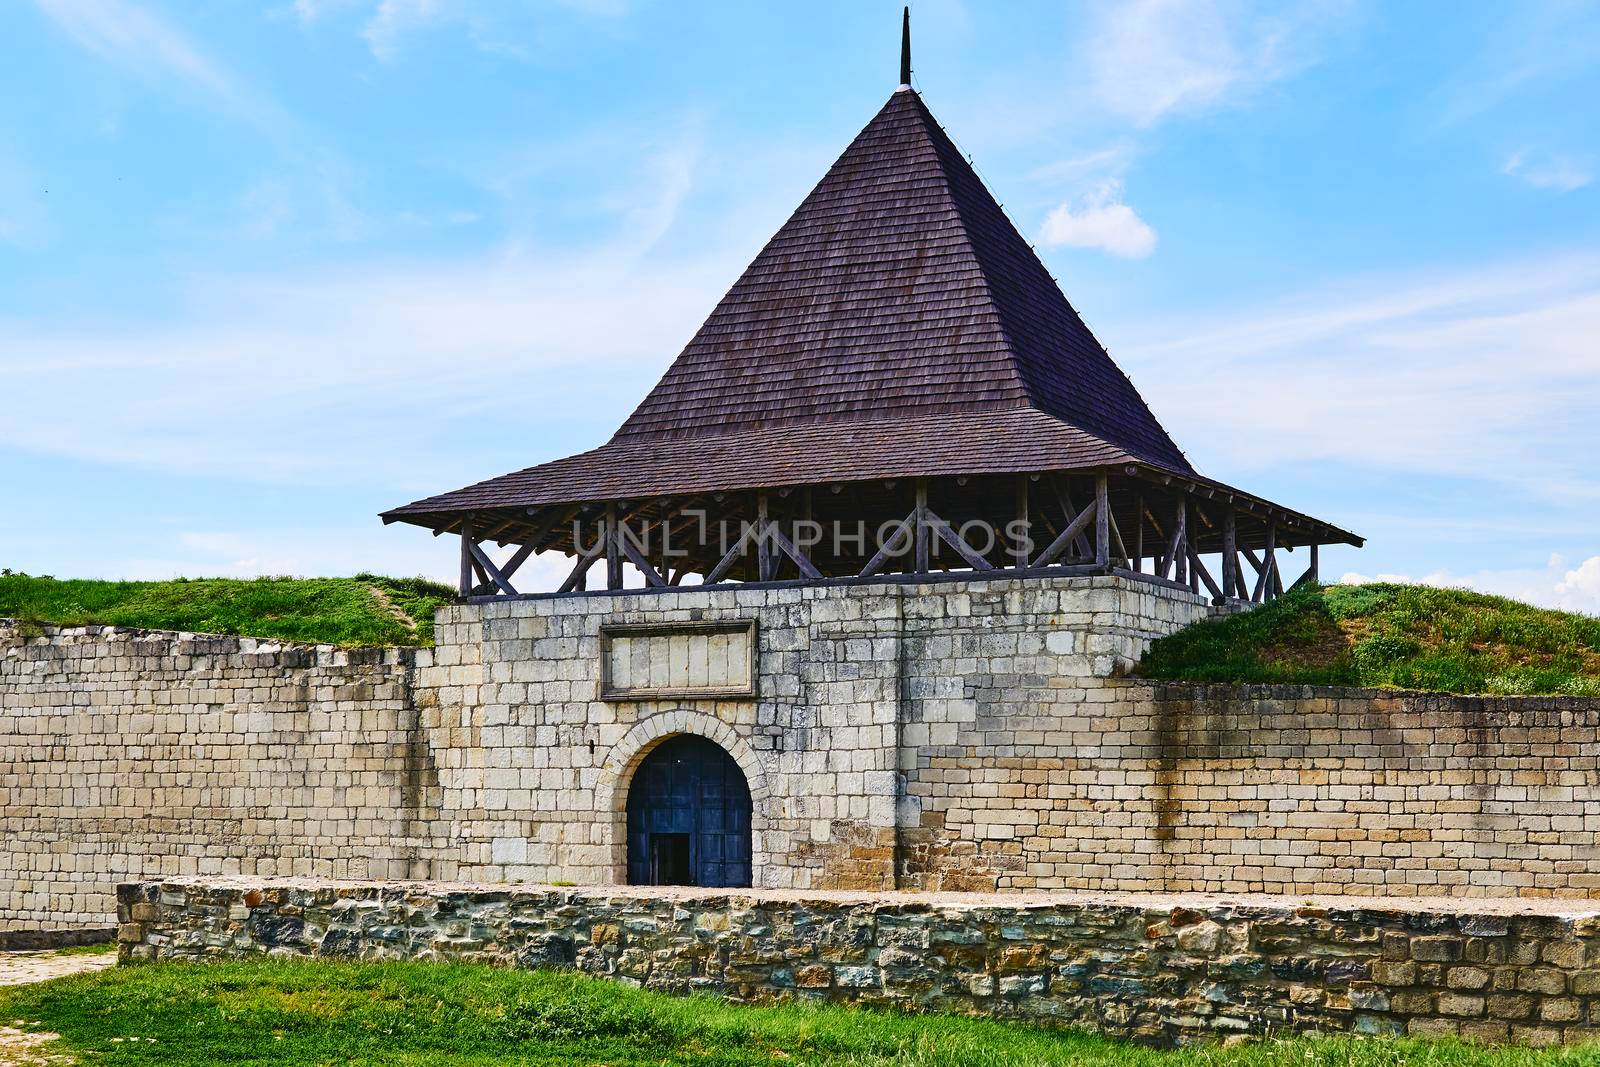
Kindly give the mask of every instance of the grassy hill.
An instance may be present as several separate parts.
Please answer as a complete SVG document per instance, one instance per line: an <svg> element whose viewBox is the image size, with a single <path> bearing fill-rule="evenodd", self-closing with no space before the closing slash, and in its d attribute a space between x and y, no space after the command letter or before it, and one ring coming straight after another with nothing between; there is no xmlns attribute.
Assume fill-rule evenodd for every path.
<svg viewBox="0 0 1600 1067"><path fill-rule="evenodd" d="M1222 682L1286 683L1396 687L1473 694L1556 694L1600 696L1600 618L1544 609L1504 598L1459 590L1407 585L1371 584L1302 589L1241 615L1201 623L1154 643L1136 671L1142 677Z"/></svg>
<svg viewBox="0 0 1600 1067"><path fill-rule="evenodd" d="M0 573L0 618L63 625L99 624L247 636L344 645L431 644L433 635L433 611L454 596L450 588L421 578L399 579L364 574L349 578L182 579L152 582L69 580Z"/></svg>

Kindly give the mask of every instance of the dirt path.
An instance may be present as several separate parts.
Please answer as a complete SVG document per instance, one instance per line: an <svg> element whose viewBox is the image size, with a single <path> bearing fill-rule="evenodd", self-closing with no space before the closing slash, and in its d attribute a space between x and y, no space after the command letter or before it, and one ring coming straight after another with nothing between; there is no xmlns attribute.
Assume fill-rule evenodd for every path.
<svg viewBox="0 0 1600 1067"><path fill-rule="evenodd" d="M22 985L77 974L99 971L116 965L116 952L65 955L47 952L0 952L0 986ZM0 1067L64 1067L75 1062L69 1055L50 1051L50 1045L59 1035L41 1032L29 1032L12 1025L23 1020L5 1020L0 1026Z"/></svg>
<svg viewBox="0 0 1600 1067"><path fill-rule="evenodd" d="M0 1025L0 1067L63 1067L77 1062L65 1054L49 1052L48 1045L60 1035L40 1032L26 1032L10 1026Z"/></svg>
<svg viewBox="0 0 1600 1067"><path fill-rule="evenodd" d="M27 984L75 974L95 972L116 965L117 955L114 951L86 954L79 953L63 954L51 951L32 952L0 952L0 986Z"/></svg>
<svg viewBox="0 0 1600 1067"><path fill-rule="evenodd" d="M415 634L418 629L418 622L396 604L392 600L386 590L376 585L368 585L369 590L379 605Z"/></svg>

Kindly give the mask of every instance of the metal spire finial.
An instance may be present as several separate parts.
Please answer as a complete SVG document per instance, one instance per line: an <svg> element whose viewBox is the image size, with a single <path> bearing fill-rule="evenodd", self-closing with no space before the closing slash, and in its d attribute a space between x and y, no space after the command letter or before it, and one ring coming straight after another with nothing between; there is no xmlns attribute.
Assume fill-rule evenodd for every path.
<svg viewBox="0 0 1600 1067"><path fill-rule="evenodd" d="M903 9L903 17L900 66L900 89L911 89L911 64L910 39L909 5Z"/></svg>

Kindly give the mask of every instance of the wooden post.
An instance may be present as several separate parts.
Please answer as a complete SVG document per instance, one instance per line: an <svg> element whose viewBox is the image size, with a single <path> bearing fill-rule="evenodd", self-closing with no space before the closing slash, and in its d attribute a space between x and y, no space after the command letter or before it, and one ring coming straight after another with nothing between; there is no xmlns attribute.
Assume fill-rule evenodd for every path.
<svg viewBox="0 0 1600 1067"><path fill-rule="evenodd" d="M759 580L764 582L773 580L776 568L774 549L768 529L769 523L769 498L765 490L757 493L757 559Z"/></svg>
<svg viewBox="0 0 1600 1067"><path fill-rule="evenodd" d="M1109 522L1110 510L1108 492L1108 478L1103 473L1095 478L1096 507L1095 522L1095 563L1098 568L1107 569L1110 564L1110 527Z"/></svg>
<svg viewBox="0 0 1600 1067"><path fill-rule="evenodd" d="M1256 584L1251 597L1252 602L1259 603L1272 598L1273 576L1276 569L1276 533L1275 526L1269 521L1266 528L1266 539L1261 567L1259 571Z"/></svg>
<svg viewBox="0 0 1600 1067"><path fill-rule="evenodd" d="M1279 574L1279 565L1276 554L1276 529L1274 525L1269 527L1267 548L1264 555L1268 573L1268 585L1263 600L1269 600L1274 598L1282 592Z"/></svg>
<svg viewBox="0 0 1600 1067"><path fill-rule="evenodd" d="M1178 501L1175 522L1176 529L1175 534L1177 549L1174 555L1173 580L1181 584L1188 584L1188 554L1189 538L1187 526L1187 499L1181 495Z"/></svg>
<svg viewBox="0 0 1600 1067"><path fill-rule="evenodd" d="M1143 547L1145 519L1145 508L1142 493L1136 496L1136 522L1135 545L1135 556L1132 569L1136 572L1142 572L1142 563L1144 556Z"/></svg>
<svg viewBox="0 0 1600 1067"><path fill-rule="evenodd" d="M1315 584L1320 582L1318 553L1319 547L1314 541L1309 547L1309 565L1307 573L1309 583Z"/></svg>
<svg viewBox="0 0 1600 1067"><path fill-rule="evenodd" d="M1013 557L1015 566L1022 568L1028 565L1029 556L1027 543L1031 538L1031 525L1029 521L1028 474L1018 474L1015 479L1015 499L1016 521L1019 525L1020 534L1015 540L1013 547Z"/></svg>
<svg viewBox="0 0 1600 1067"><path fill-rule="evenodd" d="M801 521L807 524L808 533L812 532L811 525L814 520L814 509L813 488L808 485L803 490ZM799 535L799 526L796 524L791 527L791 539L797 539ZM805 547L804 551L808 554L814 550L817 545L813 544Z"/></svg>
<svg viewBox="0 0 1600 1067"><path fill-rule="evenodd" d="M470 515L463 518L461 526L461 543L459 581L459 593L463 598L471 595L473 584L473 558L471 550L471 542L473 535L473 530Z"/></svg>
<svg viewBox="0 0 1600 1067"><path fill-rule="evenodd" d="M1224 599L1237 595L1241 584L1238 571L1236 524L1236 511L1231 507L1226 510L1224 517L1222 569L1222 589Z"/></svg>
<svg viewBox="0 0 1600 1067"><path fill-rule="evenodd" d="M917 574L928 574L928 510L928 480L924 478L917 478L917 530Z"/></svg>
<svg viewBox="0 0 1600 1067"><path fill-rule="evenodd" d="M609 503L606 507L605 520L605 556L607 568L607 588L612 590L623 589L622 555L619 549L619 537L617 511L615 503Z"/></svg>

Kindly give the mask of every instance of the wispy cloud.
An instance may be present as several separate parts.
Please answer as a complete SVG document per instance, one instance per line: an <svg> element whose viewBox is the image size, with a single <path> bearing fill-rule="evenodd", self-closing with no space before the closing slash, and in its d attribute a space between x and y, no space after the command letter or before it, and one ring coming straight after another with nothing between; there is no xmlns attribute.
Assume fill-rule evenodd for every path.
<svg viewBox="0 0 1600 1067"><path fill-rule="evenodd" d="M196 46L185 34L149 10L126 0L34 0L37 7L83 48L107 60L130 67L148 75L171 75L225 98L235 98L239 92L232 79Z"/></svg>
<svg viewBox="0 0 1600 1067"><path fill-rule="evenodd" d="M611 419L647 389L736 271L737 262L715 256L693 261L642 262L630 255L552 255L530 250L443 264L358 264L340 271L190 280L180 297L190 310L172 324L30 327L0 323L0 367L6 383L8 417L0 421L0 444L40 453L194 474L327 485L354 481L431 489L485 475L486 452L458 448L442 459L419 437L394 431L423 425L463 441L494 424L503 446L525 412L537 410L549 442L552 420ZM68 380L74 383L73 423L95 431L64 434L57 399ZM516 459L535 461L541 449L524 435Z"/></svg>
<svg viewBox="0 0 1600 1067"><path fill-rule="evenodd" d="M362 11L359 32L374 57L387 63L398 60L409 42L421 34L449 27L463 29L469 41L481 51L527 59L545 21L564 11L588 17L615 18L628 12L628 0L428 0L295 0L294 11L304 25L314 24L337 10L351 9Z"/></svg>
<svg viewBox="0 0 1600 1067"><path fill-rule="evenodd" d="M370 222L350 193L358 183L341 150L291 115L274 97L237 76L180 27L132 0L33 0L40 10L81 48L188 105L215 112L241 123L271 151L277 160L277 172L246 188L238 197L237 221L222 228L256 238L273 235L297 221L334 240L350 240L369 233Z"/></svg>
<svg viewBox="0 0 1600 1067"><path fill-rule="evenodd" d="M1082 57L1090 73L1092 92L1106 109L1139 125L1148 126L1171 114L1191 114L1243 100L1271 83L1296 73L1316 61L1318 35L1347 5L1310 3L1290 6L1222 2L1218 0L1129 0L1096 5L1094 22L1082 45Z"/></svg>
<svg viewBox="0 0 1600 1067"><path fill-rule="evenodd" d="M1420 277L1359 280L1267 307L1228 309L1216 324L1173 323L1168 338L1153 337L1117 351L1180 439L1206 441L1211 460L1236 469L1335 460L1361 467L1485 479L1553 499L1586 500L1600 507L1600 475L1591 459L1600 445L1600 351L1592 341L1600 332L1600 260L1590 255L1507 263L1493 268ZM1214 433L1214 427L1247 417L1251 433L1234 438ZM1241 396L1248 396L1247 416L1241 415Z"/></svg>
<svg viewBox="0 0 1600 1067"><path fill-rule="evenodd" d="M1124 258L1144 258L1151 254L1157 242L1156 231L1122 200L1121 181L1109 180L1102 183L1080 200L1059 205L1047 215L1041 228L1039 240L1047 247L1067 247L1096 249Z"/></svg>
<svg viewBox="0 0 1600 1067"><path fill-rule="evenodd" d="M1536 188L1568 192L1584 187L1594 179L1592 169L1564 155L1549 155L1530 158L1530 153L1519 151L1508 157L1500 170L1505 175L1516 178Z"/></svg>
<svg viewBox="0 0 1600 1067"><path fill-rule="evenodd" d="M47 232L48 222L43 183L6 144L0 141L0 243L25 248L33 246L42 240Z"/></svg>
<svg viewBox="0 0 1600 1067"><path fill-rule="evenodd" d="M1431 104L1440 127L1451 127L1473 120L1521 96L1555 88L1600 63L1600 19L1596 19L1593 3L1575 2L1491 6L1481 10L1501 16L1491 32L1483 35L1483 46L1463 52L1456 72L1440 86Z"/></svg>
<svg viewBox="0 0 1600 1067"><path fill-rule="evenodd" d="M1118 143L1037 167L1025 175L1026 180L1040 183L1073 182L1093 178L1104 180L1121 177L1127 170L1133 158L1133 149L1128 143Z"/></svg>
<svg viewBox="0 0 1600 1067"><path fill-rule="evenodd" d="M238 116L283 142L293 138L294 124L274 100L242 82L179 27L133 0L34 0L36 7L81 48L152 83L168 84L186 91L197 90L208 105Z"/></svg>

